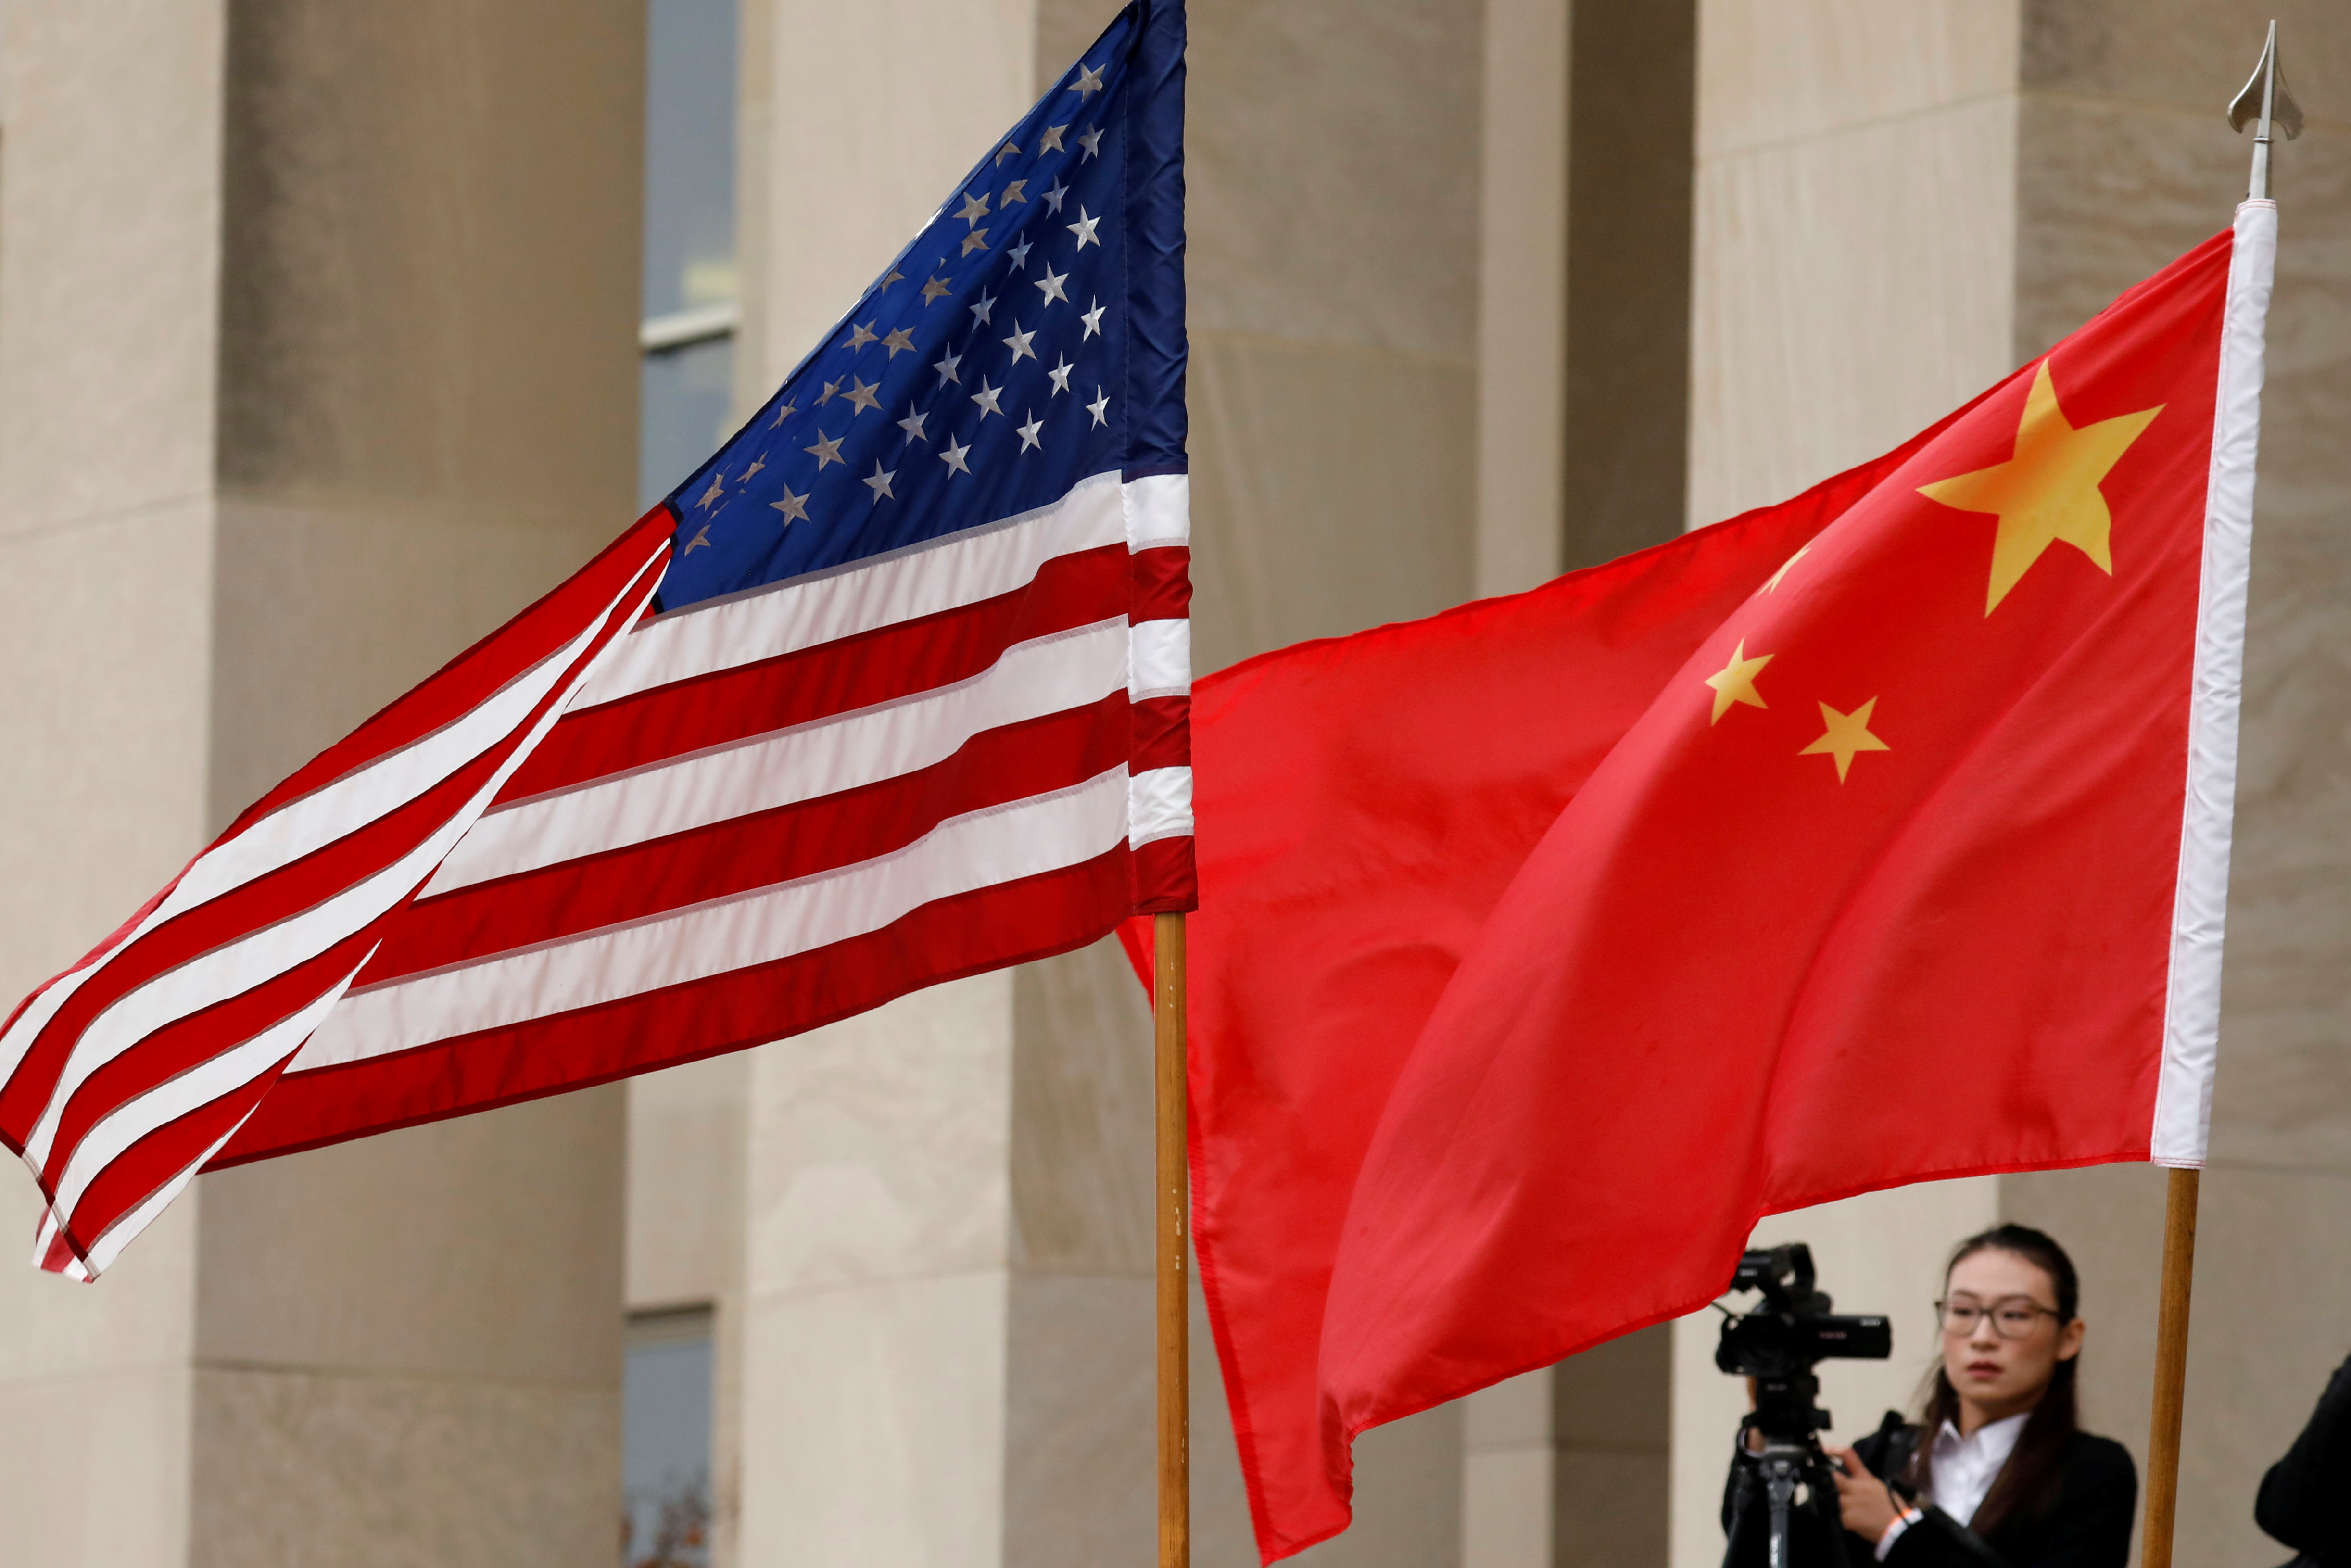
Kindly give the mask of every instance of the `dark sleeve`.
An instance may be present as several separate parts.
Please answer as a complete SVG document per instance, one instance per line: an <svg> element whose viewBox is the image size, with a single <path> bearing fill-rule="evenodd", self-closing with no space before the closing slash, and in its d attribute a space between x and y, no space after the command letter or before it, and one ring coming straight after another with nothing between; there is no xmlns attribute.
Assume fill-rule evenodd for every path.
<svg viewBox="0 0 2351 1568"><path fill-rule="evenodd" d="M2007 1555L1938 1509L1927 1509L1925 1518L1898 1537L1886 1560L1887 1568L2126 1568L2136 1499L2136 1469L2123 1446L2103 1438L2077 1437L2066 1461L2067 1475L2060 1499L2046 1520L2008 1543L2015 1555Z"/></svg>
<svg viewBox="0 0 2351 1568"><path fill-rule="evenodd" d="M2342 1508L2342 1500L2351 1490L2351 1359L2333 1375L2311 1418L2286 1455L2268 1470L2258 1491L2255 1521L2267 1534L2298 1552L2328 1559L2351 1552L2351 1515Z"/></svg>
<svg viewBox="0 0 2351 1568"><path fill-rule="evenodd" d="M1984 1541L1941 1510L1929 1505L1923 1511L1923 1517L1899 1535L1885 1560L1888 1568L2018 1568Z"/></svg>
<svg viewBox="0 0 2351 1568"><path fill-rule="evenodd" d="M1908 1464L1916 1437L1898 1412L1887 1410L1878 1428L1855 1441L1852 1447L1872 1474L1888 1481L1898 1480L1889 1472L1901 1469Z"/></svg>

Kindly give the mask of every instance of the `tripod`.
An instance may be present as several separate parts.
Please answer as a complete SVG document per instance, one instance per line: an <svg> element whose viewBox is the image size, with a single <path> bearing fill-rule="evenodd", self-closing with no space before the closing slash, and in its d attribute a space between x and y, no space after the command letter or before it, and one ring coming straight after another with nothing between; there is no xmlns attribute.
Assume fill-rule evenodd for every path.
<svg viewBox="0 0 2351 1568"><path fill-rule="evenodd" d="M1829 1416L1815 1406L1818 1380L1808 1372L1791 1376L1757 1379L1757 1409L1742 1420L1730 1483L1724 1568L1841 1568L1844 1561L1838 1496L1830 1462L1819 1443L1816 1432L1829 1425ZM1750 1448L1750 1433L1761 1436L1761 1448Z"/></svg>

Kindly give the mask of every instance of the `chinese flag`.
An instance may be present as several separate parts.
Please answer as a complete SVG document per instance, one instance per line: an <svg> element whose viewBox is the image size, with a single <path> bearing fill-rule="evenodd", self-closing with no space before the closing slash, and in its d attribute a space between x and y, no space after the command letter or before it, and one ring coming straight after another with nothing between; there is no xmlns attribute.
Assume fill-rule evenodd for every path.
<svg viewBox="0 0 2351 1568"><path fill-rule="evenodd" d="M1195 701L1201 906L1190 927L1195 1239L1265 1558L1280 1558L1345 1528L1355 1434L1706 1302L1723 1290L1750 1227L1764 1215L1920 1179L2126 1160L2200 1163L2213 1056L2258 395L2275 208L2249 203L2235 225L2132 291L2043 357L1900 449L1796 499L1513 598L1267 656L1201 684Z"/></svg>

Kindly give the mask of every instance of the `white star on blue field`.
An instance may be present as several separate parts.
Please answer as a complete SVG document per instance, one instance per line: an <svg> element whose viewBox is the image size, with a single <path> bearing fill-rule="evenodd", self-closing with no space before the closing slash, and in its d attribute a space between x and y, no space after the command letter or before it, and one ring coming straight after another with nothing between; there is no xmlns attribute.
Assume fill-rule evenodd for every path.
<svg viewBox="0 0 2351 1568"><path fill-rule="evenodd" d="M821 345L726 445L674 492L678 547L659 597L665 610L850 563L1023 514L1064 496L1079 478L1119 467L1124 449L1126 235L1123 203L1127 28L1116 25L984 160Z"/></svg>

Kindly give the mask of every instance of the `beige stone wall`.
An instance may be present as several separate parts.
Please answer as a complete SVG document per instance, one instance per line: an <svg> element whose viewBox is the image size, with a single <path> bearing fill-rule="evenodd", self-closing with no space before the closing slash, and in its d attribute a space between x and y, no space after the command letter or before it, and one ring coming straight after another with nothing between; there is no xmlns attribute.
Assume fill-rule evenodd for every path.
<svg viewBox="0 0 2351 1568"><path fill-rule="evenodd" d="M0 176L0 485L14 651L0 696L14 727L0 966L17 995L110 930L247 800L557 580L631 515L642 11L424 5L374 17L293 0L197 6L78 3L7 8ZM0 1269L0 1414L12 1438L0 1490L15 1551L55 1563L601 1563L610 1551L618 1464L621 1099L604 1090L205 1178L96 1287ZM18 1180L0 1206L29 1228L32 1196Z"/></svg>
<svg viewBox="0 0 2351 1568"><path fill-rule="evenodd" d="M1688 517L1694 527L1782 497L1892 446L2011 368L2017 35L2016 0L1928 0L1898 6L1857 0L1703 0L1699 30Z"/></svg>
<svg viewBox="0 0 2351 1568"><path fill-rule="evenodd" d="M5 596L0 711L15 741L0 771L10 830L0 841L0 973L13 997L71 961L168 878L199 841L204 825L212 537L211 419L219 236L218 119L224 20L218 6L133 4L10 7L0 41L6 112L0 128L0 587ZM182 1562L189 1537L196 1203L186 1201L154 1228L104 1295L24 1268L21 1251L0 1272L0 1430L10 1434L0 1474L0 1511L26 1560L75 1563ZM14 1171L0 1187L0 1231L29 1238L39 1210L31 1185Z"/></svg>

